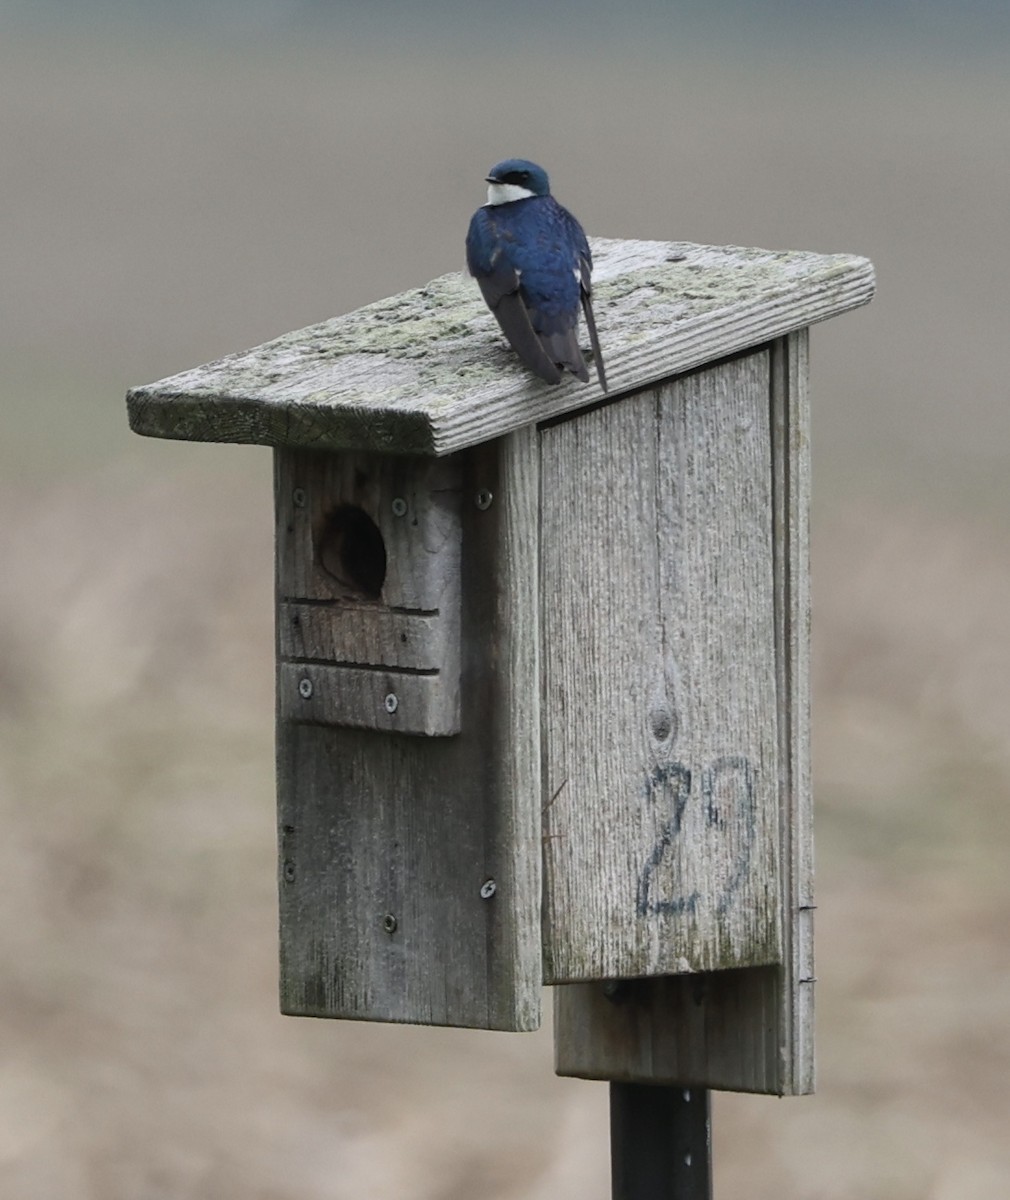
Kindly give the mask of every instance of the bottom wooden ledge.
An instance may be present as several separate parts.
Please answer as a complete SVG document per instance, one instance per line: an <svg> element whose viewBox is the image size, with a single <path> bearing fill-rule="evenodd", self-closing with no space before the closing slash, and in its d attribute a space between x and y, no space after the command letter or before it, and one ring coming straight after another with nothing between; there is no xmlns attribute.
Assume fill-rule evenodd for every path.
<svg viewBox="0 0 1010 1200"><path fill-rule="evenodd" d="M781 1019L783 975L781 967L769 966L695 974L556 986L554 990L555 1022L555 1067L557 1074L590 1079L661 1084L780 1095L809 1094L813 1089L812 1028L806 1023L801 1045L795 1047Z"/></svg>

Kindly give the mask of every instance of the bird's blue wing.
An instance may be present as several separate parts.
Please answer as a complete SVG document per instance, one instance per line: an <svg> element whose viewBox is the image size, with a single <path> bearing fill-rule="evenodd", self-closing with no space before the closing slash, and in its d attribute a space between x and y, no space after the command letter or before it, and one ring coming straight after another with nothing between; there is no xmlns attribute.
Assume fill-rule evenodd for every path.
<svg viewBox="0 0 1010 1200"><path fill-rule="evenodd" d="M509 258L502 253L501 238L497 225L493 220L487 207L482 207L475 212L471 220L466 239L466 259L469 272L479 281L485 281L496 295L506 294L518 287L518 276Z"/></svg>
<svg viewBox="0 0 1010 1200"><path fill-rule="evenodd" d="M547 382L558 383L563 374L545 350L533 326L525 297L521 289L521 273L515 264L513 231L502 222L496 221L489 207L481 207L472 217L466 240L467 267L477 281L484 299L510 344L527 367Z"/></svg>

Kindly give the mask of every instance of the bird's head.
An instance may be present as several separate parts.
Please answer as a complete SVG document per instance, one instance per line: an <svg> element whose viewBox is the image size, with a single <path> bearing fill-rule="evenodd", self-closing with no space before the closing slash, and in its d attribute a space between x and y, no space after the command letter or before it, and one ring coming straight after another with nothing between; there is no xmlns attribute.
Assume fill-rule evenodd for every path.
<svg viewBox="0 0 1010 1200"><path fill-rule="evenodd" d="M549 182L546 170L528 160L518 159L509 159L496 164L485 177L488 184L488 205L498 205L532 197L549 195Z"/></svg>

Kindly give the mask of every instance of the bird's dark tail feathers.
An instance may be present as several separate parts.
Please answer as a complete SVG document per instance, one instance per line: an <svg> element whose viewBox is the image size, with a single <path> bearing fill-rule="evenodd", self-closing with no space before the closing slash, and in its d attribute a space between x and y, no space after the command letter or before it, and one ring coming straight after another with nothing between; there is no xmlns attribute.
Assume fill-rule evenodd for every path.
<svg viewBox="0 0 1010 1200"><path fill-rule="evenodd" d="M581 299L586 325L588 330L596 369L600 385L604 393L608 393L608 388L603 359L601 351L590 297L587 293L583 292Z"/></svg>

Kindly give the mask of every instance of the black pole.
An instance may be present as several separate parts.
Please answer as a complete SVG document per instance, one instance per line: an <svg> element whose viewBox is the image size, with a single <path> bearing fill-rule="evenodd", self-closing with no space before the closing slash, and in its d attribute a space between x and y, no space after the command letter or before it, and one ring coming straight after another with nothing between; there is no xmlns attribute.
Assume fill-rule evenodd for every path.
<svg viewBox="0 0 1010 1200"><path fill-rule="evenodd" d="M612 1186L613 1200L711 1200L710 1099L706 1089L610 1082Z"/></svg>

